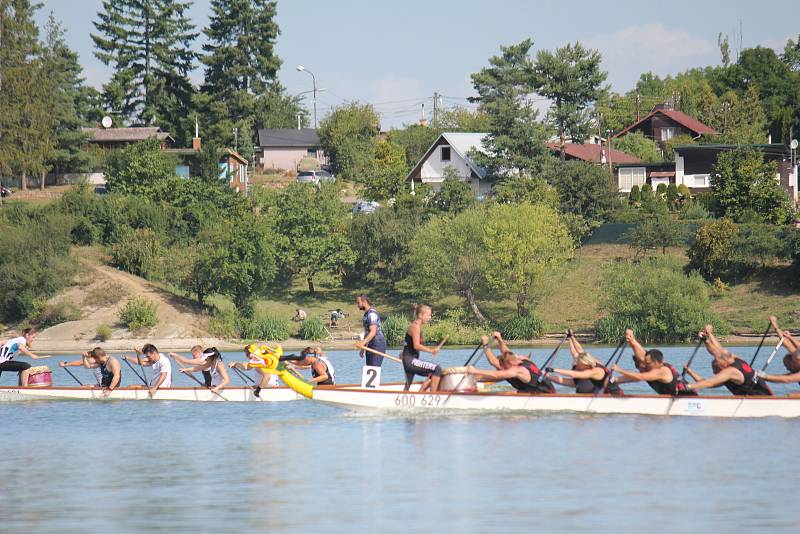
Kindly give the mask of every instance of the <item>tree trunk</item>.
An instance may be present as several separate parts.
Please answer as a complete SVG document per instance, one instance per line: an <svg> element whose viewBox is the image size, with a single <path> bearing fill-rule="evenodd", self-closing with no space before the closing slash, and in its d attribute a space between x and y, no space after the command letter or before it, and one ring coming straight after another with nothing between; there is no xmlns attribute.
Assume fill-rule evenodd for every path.
<svg viewBox="0 0 800 534"><path fill-rule="evenodd" d="M473 291L470 289L464 290L464 296L466 299L469 307L477 321L482 323L487 321L477 305Z"/></svg>
<svg viewBox="0 0 800 534"><path fill-rule="evenodd" d="M563 128L560 128L559 134L560 142L560 158L562 162L565 161L565 139L564 132Z"/></svg>
<svg viewBox="0 0 800 534"><path fill-rule="evenodd" d="M517 305L517 315L521 317L528 316L528 311L526 299L524 294L517 295L516 303Z"/></svg>
<svg viewBox="0 0 800 534"><path fill-rule="evenodd" d="M47 172L43 171L39 174L41 175L40 190L43 191L45 190L45 185L46 173Z"/></svg>
<svg viewBox="0 0 800 534"><path fill-rule="evenodd" d="M311 295L315 295L315 289L312 275L307 275L306 280L307 278L308 290Z"/></svg>
<svg viewBox="0 0 800 534"><path fill-rule="evenodd" d="M20 179L20 189L23 191L27 191L27 171L23 171L21 174Z"/></svg>

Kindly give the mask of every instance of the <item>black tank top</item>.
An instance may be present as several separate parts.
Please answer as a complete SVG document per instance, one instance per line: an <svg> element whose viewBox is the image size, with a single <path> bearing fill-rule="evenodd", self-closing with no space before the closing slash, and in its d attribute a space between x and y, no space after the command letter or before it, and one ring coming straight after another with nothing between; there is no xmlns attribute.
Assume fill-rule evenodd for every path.
<svg viewBox="0 0 800 534"><path fill-rule="evenodd" d="M678 396L687 395L696 396L698 392L687 389L685 381L675 368L666 362L662 365L671 371L672 379L671 383L666 383L658 381L647 381L648 385L659 395L665 395Z"/></svg>
<svg viewBox="0 0 800 534"><path fill-rule="evenodd" d="M723 384L733 395L742 396L771 396L772 392L768 385L760 378L756 376L754 371L750 365L739 358L735 358L731 366L739 370L744 375L744 381L742 385L737 384L730 380Z"/></svg>
<svg viewBox="0 0 800 534"><path fill-rule="evenodd" d="M555 388L549 380L545 379L539 382L539 378L541 374L540 370L534 363L524 359L520 364L529 371L531 378L527 383L517 378L510 378L505 380L519 392L538 393L555 393Z"/></svg>
<svg viewBox="0 0 800 534"><path fill-rule="evenodd" d="M107 364L104 363L99 365L98 369L100 374L100 385L107 388L110 387L113 380L113 373L107 368ZM121 383L121 376L120 381Z"/></svg>
<svg viewBox="0 0 800 534"><path fill-rule="evenodd" d="M602 369L604 374L602 379L591 379L587 378L581 379L574 379L576 389L576 393L589 394L609 393L615 395L621 395L622 391L617 383L610 381L606 384L606 379L610 373L610 371L600 364L595 367ZM605 391L603 391L604 385L605 387Z"/></svg>
<svg viewBox="0 0 800 534"><path fill-rule="evenodd" d="M335 383L330 369L327 362L321 358L318 359L326 366L326 371L328 378L324 381L318 383L318 385L334 385ZM312 373L312 377L315 378L321 375L312 367L311 369Z"/></svg>
<svg viewBox="0 0 800 534"><path fill-rule="evenodd" d="M410 359L419 358L419 351L415 349L412 336L407 332L404 339L404 344L402 353L402 357ZM424 343L423 342L422 335L420 331L420 344Z"/></svg>

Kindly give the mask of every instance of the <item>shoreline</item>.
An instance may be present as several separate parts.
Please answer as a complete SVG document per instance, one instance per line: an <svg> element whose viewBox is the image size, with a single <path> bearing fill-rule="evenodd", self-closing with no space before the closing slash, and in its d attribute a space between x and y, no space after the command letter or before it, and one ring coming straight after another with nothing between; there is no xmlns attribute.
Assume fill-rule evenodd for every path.
<svg viewBox="0 0 800 534"><path fill-rule="evenodd" d="M290 338L281 342L269 342L249 340L237 340L213 338L137 338L135 339L119 339L102 342L95 339L76 340L38 339L34 342L32 348L35 352L45 354L78 354L95 347L100 347L111 353L123 353L132 352L134 347L140 347L146 343L152 343L162 352L189 352L192 346L199 345L206 347L214 346L223 352L233 352L240 351L247 345L251 343L279 345L288 350L299 350L309 345L320 346L324 350L356 350L355 345L357 341L352 339L336 340L326 340L315 342L294 338ZM532 340L506 340L509 345L517 347L554 347L561 339L563 334L548 334L543 338ZM734 346L752 345L760 342L761 334L737 334L718 338L724 344ZM593 343L593 335L577 333L576 337L583 343L595 346L613 346L613 344ZM765 347L778 341L777 335L769 335L764 343ZM693 346L693 343L674 343L656 346L666 347ZM444 345L445 349L473 348L473 345ZM389 350L398 350L401 346L389 346Z"/></svg>

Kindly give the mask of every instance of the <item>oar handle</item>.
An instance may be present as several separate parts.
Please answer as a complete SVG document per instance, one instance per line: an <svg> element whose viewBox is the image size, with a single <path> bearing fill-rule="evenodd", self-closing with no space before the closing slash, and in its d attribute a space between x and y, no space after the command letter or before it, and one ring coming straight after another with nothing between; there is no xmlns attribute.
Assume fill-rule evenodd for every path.
<svg viewBox="0 0 800 534"><path fill-rule="evenodd" d="M770 322L767 327L753 356L750 363L750 365L752 368L754 364L765 340L772 328L772 323Z"/></svg>
<svg viewBox="0 0 800 534"><path fill-rule="evenodd" d="M606 368L608 368L614 358L626 342L625 338L623 337L607 361L605 365ZM616 360L619 361L619 359ZM623 351L624 353L624 348Z"/></svg>
<svg viewBox="0 0 800 534"><path fill-rule="evenodd" d="M778 343L766 361L761 370L762 372L766 371L772 360L782 346L784 342L785 338L781 337Z"/></svg>
<svg viewBox="0 0 800 534"><path fill-rule="evenodd" d="M687 372L691 365L695 357L705 340L701 337L698 341L690 357L681 373L681 377L685 380Z"/></svg>
<svg viewBox="0 0 800 534"><path fill-rule="evenodd" d="M384 357L402 364L402 360L382 352L378 351L367 346L362 344L356 343L356 348L370 352Z"/></svg>
<svg viewBox="0 0 800 534"><path fill-rule="evenodd" d="M560 349L566 341L572 334L568 331L541 367L542 373L540 374L537 382L539 383L546 378L547 374L547 368L555 357Z"/></svg>
<svg viewBox="0 0 800 534"><path fill-rule="evenodd" d="M449 335L446 335L436 347L435 350L436 351L442 350L441 349L447 341L449 337Z"/></svg>

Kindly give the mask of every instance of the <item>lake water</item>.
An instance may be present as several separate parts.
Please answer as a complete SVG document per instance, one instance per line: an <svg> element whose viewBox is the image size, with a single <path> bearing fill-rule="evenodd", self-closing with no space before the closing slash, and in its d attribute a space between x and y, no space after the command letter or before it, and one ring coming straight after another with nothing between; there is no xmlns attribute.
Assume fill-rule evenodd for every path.
<svg viewBox="0 0 800 534"><path fill-rule="evenodd" d="M303 401L284 403L78 402L0 402L0 532L125 532L149 530L175 532L279 531L343 532L348 531L551 532L572 531L617 532L799 532L800 518L796 505L798 476L790 471L796 463L800 421L776 419L744 420L640 416L508 415L418 416L363 416ZM361 361L353 352L330 352L339 383L359 382ZM470 350L447 350L439 356L444 366L462 365ZM692 347L666 348L667 359L677 367L687 359ZM54 383L68 385L73 380L56 365L62 357L40 361L54 369ZM399 364L385 361L383 381L403 379ZM709 356L700 353L694 366L702 374L709 375ZM534 349L533 358L540 364L551 349ZM648 387L627 385L626 392L648 392ZM596 348L592 351L604 360L612 349ZM80 378L91 381L89 370L73 369ZM775 387L776 394L797 389L797 385ZM0 384L13 384L15 376L3 374ZM563 350L558 365L568 366L568 352ZM124 383L132 383L132 375L123 364ZM735 349L748 360L754 348ZM781 372L780 356L773 361L771 371ZM186 377L179 377L177 385L192 385ZM761 362L770 351L762 349Z"/></svg>

